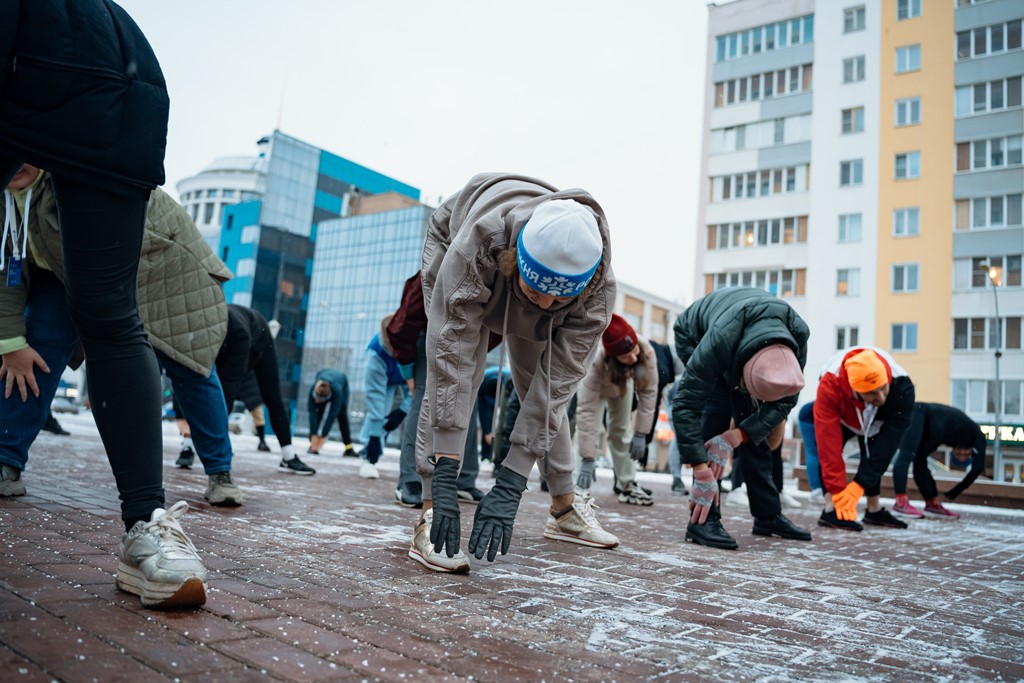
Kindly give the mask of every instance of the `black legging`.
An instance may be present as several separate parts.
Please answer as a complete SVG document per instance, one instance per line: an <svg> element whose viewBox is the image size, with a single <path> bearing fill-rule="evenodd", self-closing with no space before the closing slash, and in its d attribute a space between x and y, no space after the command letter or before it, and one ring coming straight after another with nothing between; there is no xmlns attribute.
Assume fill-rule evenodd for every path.
<svg viewBox="0 0 1024 683"><path fill-rule="evenodd" d="M150 520L152 511L165 505L162 476L161 384L159 367L140 320L136 298L137 276L148 203L139 189L129 188L122 194L64 176L52 177L61 230L65 285L71 314L87 356L87 377L93 414L119 491L123 519L128 530L137 520ZM22 164L0 155L0 187L6 188Z"/></svg>
<svg viewBox="0 0 1024 683"><path fill-rule="evenodd" d="M280 445L285 446L292 444L290 425L290 419L282 398L280 386L278 363L274 346L272 342L260 356L253 370L259 390L268 414L268 418L272 429ZM228 404L230 409L234 396Z"/></svg>

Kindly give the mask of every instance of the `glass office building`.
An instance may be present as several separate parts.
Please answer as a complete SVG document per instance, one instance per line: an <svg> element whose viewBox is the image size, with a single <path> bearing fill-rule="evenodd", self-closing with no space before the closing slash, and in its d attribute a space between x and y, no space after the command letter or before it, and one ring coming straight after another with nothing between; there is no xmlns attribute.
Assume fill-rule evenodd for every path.
<svg viewBox="0 0 1024 683"><path fill-rule="evenodd" d="M304 434L308 429L306 399L315 375L321 368L330 367L342 370L348 377L351 395L349 409L353 435L358 438L365 411L365 350L372 337L380 330L382 317L398 309L405 280L419 271L427 222L434 209L419 204L412 206L321 222L317 232L316 260L309 291L300 386L297 431Z"/></svg>
<svg viewBox="0 0 1024 683"><path fill-rule="evenodd" d="M249 306L269 319L277 319L281 326L276 342L283 396L295 409L305 336L310 280L314 271L314 250L320 266L330 269L332 255L322 256L317 248L318 228L322 222L350 215L352 206L369 203L379 195L402 197L405 202L416 203L421 195L418 189L275 130L271 135L259 141L259 177L251 200L224 207L218 254L236 276L223 287L228 302Z"/></svg>

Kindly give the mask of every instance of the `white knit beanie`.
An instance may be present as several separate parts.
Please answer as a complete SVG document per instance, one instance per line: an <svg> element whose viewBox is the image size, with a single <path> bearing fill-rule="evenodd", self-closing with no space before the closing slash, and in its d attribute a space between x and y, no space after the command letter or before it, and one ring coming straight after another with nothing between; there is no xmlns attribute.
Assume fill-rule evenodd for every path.
<svg viewBox="0 0 1024 683"><path fill-rule="evenodd" d="M517 260L521 276L532 289L551 296L570 297L581 293L593 276L602 257L603 243L596 219L591 210L574 200L556 199L540 204L520 231L517 247Z"/></svg>

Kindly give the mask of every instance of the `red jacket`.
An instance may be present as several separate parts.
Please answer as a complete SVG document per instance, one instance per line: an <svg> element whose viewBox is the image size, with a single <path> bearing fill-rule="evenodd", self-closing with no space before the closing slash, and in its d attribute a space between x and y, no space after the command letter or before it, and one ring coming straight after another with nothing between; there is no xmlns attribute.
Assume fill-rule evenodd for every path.
<svg viewBox="0 0 1024 683"><path fill-rule="evenodd" d="M894 361L888 353L873 347L857 347L835 356L827 365L820 378L813 410L815 433L824 487L830 494L838 493L846 487L846 468L843 458L844 428L862 438L862 458L880 457L890 461L910 423L914 405L914 387L906 371ZM884 405L874 410L858 399L850 385L844 363L847 358L865 349L870 349L876 352L886 368L890 390ZM862 485L876 483L857 481Z"/></svg>

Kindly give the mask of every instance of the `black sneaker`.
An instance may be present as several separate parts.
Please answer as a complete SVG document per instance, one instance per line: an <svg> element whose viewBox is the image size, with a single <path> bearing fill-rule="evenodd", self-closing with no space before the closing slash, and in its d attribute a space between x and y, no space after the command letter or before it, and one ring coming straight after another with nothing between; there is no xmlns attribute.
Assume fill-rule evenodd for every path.
<svg viewBox="0 0 1024 683"><path fill-rule="evenodd" d="M269 452L272 450L269 446L264 440L260 440L257 447L257 450L263 452Z"/></svg>
<svg viewBox="0 0 1024 683"><path fill-rule="evenodd" d="M181 451L175 463L178 468L190 469L194 462L195 458L195 451L190 447L184 447Z"/></svg>
<svg viewBox="0 0 1024 683"><path fill-rule="evenodd" d="M458 489L457 494L459 500L475 504L479 503L484 496L483 492L475 487L465 489Z"/></svg>
<svg viewBox="0 0 1024 683"><path fill-rule="evenodd" d="M297 455L290 460L282 460L279 465L281 468L285 468L299 474L315 474L316 470L310 467L300 460Z"/></svg>
<svg viewBox="0 0 1024 683"><path fill-rule="evenodd" d="M832 511L823 511L817 523L821 527L841 529L859 532L863 530L862 525L855 521L840 520L833 509Z"/></svg>
<svg viewBox="0 0 1024 683"><path fill-rule="evenodd" d="M397 501L401 506L417 509L422 509L422 486L420 482L411 482L407 484L401 485L396 489L395 493Z"/></svg>
<svg viewBox="0 0 1024 683"><path fill-rule="evenodd" d="M887 509L883 507L879 510L874 512L866 511L863 520L866 524L890 528L907 529L909 525L893 516Z"/></svg>
<svg viewBox="0 0 1024 683"><path fill-rule="evenodd" d="M753 526L752 533L756 535L771 537L775 535L785 539L808 541L813 540L810 532L795 525L782 514L780 514L768 519L755 519Z"/></svg>
<svg viewBox="0 0 1024 683"><path fill-rule="evenodd" d="M350 446L345 449L343 453L343 457L359 457L359 455L353 447Z"/></svg>
<svg viewBox="0 0 1024 683"><path fill-rule="evenodd" d="M720 513L717 509L712 509L705 522L702 524L688 523L685 539L697 544L722 549L734 550L739 548L737 541L721 525Z"/></svg>
<svg viewBox="0 0 1024 683"><path fill-rule="evenodd" d="M69 431L65 430L51 413L48 416L42 428L42 430L58 435L70 435Z"/></svg>

